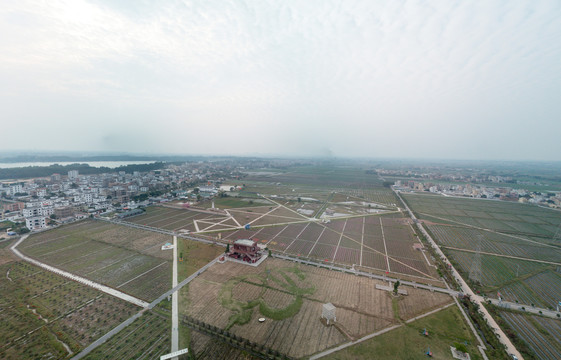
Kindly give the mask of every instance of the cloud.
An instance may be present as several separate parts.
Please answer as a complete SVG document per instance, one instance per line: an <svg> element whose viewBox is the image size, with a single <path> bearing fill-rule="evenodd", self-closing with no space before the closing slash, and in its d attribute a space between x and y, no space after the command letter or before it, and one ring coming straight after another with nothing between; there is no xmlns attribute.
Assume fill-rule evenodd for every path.
<svg viewBox="0 0 561 360"><path fill-rule="evenodd" d="M336 156L424 156L558 159L561 145L539 146L544 143L558 143L552 134L559 133L561 66L560 22L561 5L555 2L373 1L202 1L126 2L73 0L23 1L0 4L0 31L5 34L0 41L0 103L9 122L4 128L16 131L22 126L39 127L54 123L60 130L46 136L28 134L29 141L46 150L66 139L70 150L78 150L79 145L120 150L123 143L133 152L147 147L129 140L131 136L144 139L169 139L150 142L151 151L205 153L209 137L216 139L211 153L250 153L258 149L260 153L313 154L329 149ZM520 145L520 133L526 128L551 128L537 139L527 139ZM14 138L0 145L9 148L25 146ZM94 128L95 142L82 128ZM473 141L476 135L486 141Z"/></svg>

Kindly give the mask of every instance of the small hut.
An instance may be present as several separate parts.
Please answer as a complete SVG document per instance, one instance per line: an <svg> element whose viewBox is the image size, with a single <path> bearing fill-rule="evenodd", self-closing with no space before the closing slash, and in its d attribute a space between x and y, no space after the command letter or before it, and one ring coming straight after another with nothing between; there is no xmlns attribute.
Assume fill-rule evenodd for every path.
<svg viewBox="0 0 561 360"><path fill-rule="evenodd" d="M334 305L331 303L326 303L328 304L323 304L322 313L322 318L326 319L327 324L329 325L331 320L332 323L336 322L336 312L335 314L336 309Z"/></svg>

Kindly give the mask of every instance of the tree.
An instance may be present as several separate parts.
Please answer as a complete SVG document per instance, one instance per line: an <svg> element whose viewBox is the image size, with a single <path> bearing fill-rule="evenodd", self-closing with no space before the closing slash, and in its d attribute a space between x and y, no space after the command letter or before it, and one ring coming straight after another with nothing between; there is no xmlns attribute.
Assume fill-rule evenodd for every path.
<svg viewBox="0 0 561 360"><path fill-rule="evenodd" d="M55 214L51 214L50 217L50 219L56 219L57 217Z"/></svg>
<svg viewBox="0 0 561 360"><path fill-rule="evenodd" d="M301 202L301 197L298 197L297 200L299 202Z"/></svg>
<svg viewBox="0 0 561 360"><path fill-rule="evenodd" d="M396 295L398 294L398 287L400 286L400 282L399 280L395 282L394 285L394 291L393 289L394 295Z"/></svg>
<svg viewBox="0 0 561 360"><path fill-rule="evenodd" d="M230 251L230 245L228 242L226 249L226 251L224 252L229 253Z"/></svg>

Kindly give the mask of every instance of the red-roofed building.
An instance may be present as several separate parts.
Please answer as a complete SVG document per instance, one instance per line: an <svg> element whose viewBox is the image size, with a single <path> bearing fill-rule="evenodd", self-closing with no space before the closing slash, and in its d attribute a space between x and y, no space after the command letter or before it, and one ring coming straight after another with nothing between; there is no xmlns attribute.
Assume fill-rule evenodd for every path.
<svg viewBox="0 0 561 360"><path fill-rule="evenodd" d="M240 239L235 241L231 250L228 255L229 257L245 261L251 263L255 263L261 258L262 254L261 249L258 245L256 241L251 240L247 239Z"/></svg>

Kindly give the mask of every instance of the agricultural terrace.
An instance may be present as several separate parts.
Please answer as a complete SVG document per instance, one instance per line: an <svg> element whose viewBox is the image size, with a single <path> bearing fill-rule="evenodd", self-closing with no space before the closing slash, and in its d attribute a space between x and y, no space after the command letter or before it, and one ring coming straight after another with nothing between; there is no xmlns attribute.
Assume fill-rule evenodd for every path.
<svg viewBox="0 0 561 360"><path fill-rule="evenodd" d="M426 351L430 348L433 359L451 359L450 347L457 343L465 344L472 360L483 359L476 346L477 342L457 307L453 306L442 310L436 313L410 323L405 323L399 328L334 353L323 358L330 360L366 360L374 358L385 359L427 359ZM423 335L424 330L428 331L428 336Z"/></svg>
<svg viewBox="0 0 561 360"><path fill-rule="evenodd" d="M64 358L71 353L76 353L124 320L139 309L133 305L25 262L13 262L0 265L0 305L2 309L0 313L0 339L2 339L0 349L0 359L11 359Z"/></svg>
<svg viewBox="0 0 561 360"><path fill-rule="evenodd" d="M171 287L171 251L162 251L160 246L172 240L170 236L94 220L88 220L68 225L62 226L56 229L32 235L17 248L28 256L35 258L40 261L69 272L115 288L132 295L148 301L155 299Z"/></svg>
<svg viewBox="0 0 561 360"><path fill-rule="evenodd" d="M510 329L505 330L509 333L515 332L518 337L522 339L533 353L526 357L536 356L532 358L547 360L561 359L561 322L558 320L507 311L501 311L500 316L508 325Z"/></svg>
<svg viewBox="0 0 561 360"><path fill-rule="evenodd" d="M367 271L405 275L415 278L432 279L438 279L435 267L424 252L413 247L421 245L407 219L397 214L382 216L366 216L335 220L325 223L319 221L268 227L246 230L244 229L221 233L221 239L229 241L234 241L241 238L249 238L257 241L278 252L291 255L310 258L327 263L334 263L349 266L358 266Z"/></svg>
<svg viewBox="0 0 561 360"><path fill-rule="evenodd" d="M542 208L534 205L492 200L448 197L407 193L401 193L404 199L419 218L437 222L446 222L451 224L468 226L500 232L506 234L512 234L547 244L552 243L552 239L558 227L561 223L561 212L549 209Z"/></svg>
<svg viewBox="0 0 561 360"><path fill-rule="evenodd" d="M185 315L290 356L300 358L377 331L451 302L451 296L408 287L409 296L392 297L388 292L376 289L375 285L383 282L316 267L299 265L277 259L269 258L257 268L228 261L223 264L215 264L189 284L189 288L180 299L180 314ZM332 302L337 308L337 326L324 326L320 320L322 304ZM262 316L268 319L260 324L257 319Z"/></svg>
<svg viewBox="0 0 561 360"><path fill-rule="evenodd" d="M171 337L170 333L171 323L170 316L158 311L153 310L146 312L138 319L88 354L84 359L91 360L122 359L135 359L139 360L157 359L161 356L170 353L171 343Z"/></svg>

